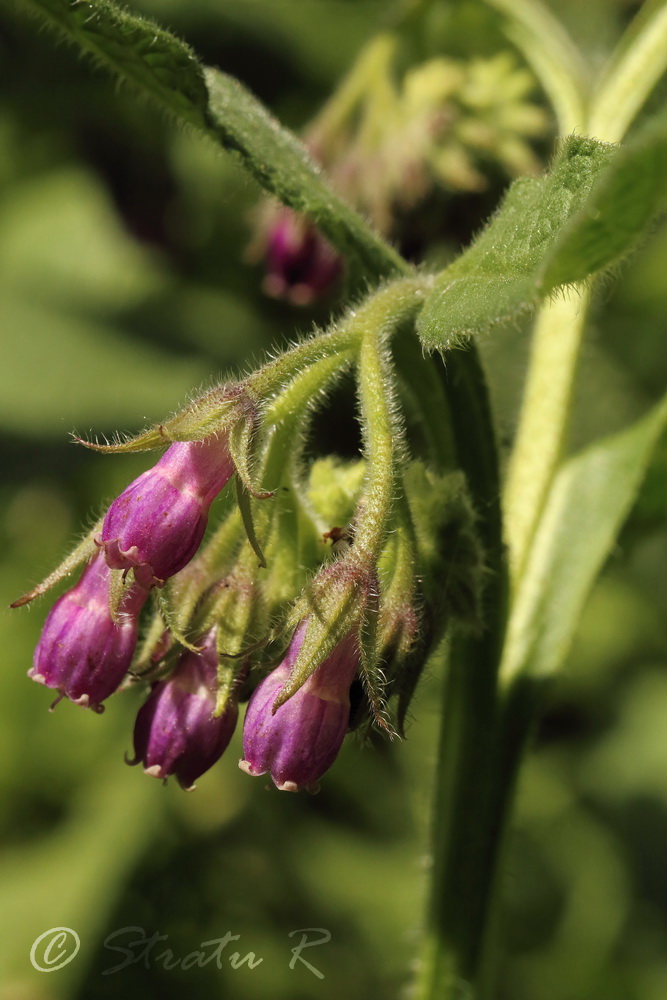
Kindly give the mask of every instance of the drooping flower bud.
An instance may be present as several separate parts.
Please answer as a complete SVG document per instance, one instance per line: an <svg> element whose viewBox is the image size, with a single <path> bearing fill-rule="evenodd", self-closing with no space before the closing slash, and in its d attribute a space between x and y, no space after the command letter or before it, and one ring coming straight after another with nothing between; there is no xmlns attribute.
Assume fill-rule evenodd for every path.
<svg viewBox="0 0 667 1000"><path fill-rule="evenodd" d="M134 582L122 597L116 622L112 619L110 611L111 572L101 555L97 555L86 567L78 583L58 600L49 613L35 651L33 666L27 674L34 680L56 690L76 704L100 711L102 702L119 687L130 665L137 641L138 617L148 592Z"/></svg>
<svg viewBox="0 0 667 1000"><path fill-rule="evenodd" d="M246 714L243 735L244 759L238 763L241 769L254 776L269 772L279 790L296 791L303 787L314 786L335 760L347 730L350 711L349 689L360 663L360 656L355 631L350 632L292 696L274 711L276 699L287 681L304 639L307 627L307 620L296 630L284 660L258 687L251 698Z"/></svg>
<svg viewBox="0 0 667 1000"><path fill-rule="evenodd" d="M223 713L217 717L213 715L216 704L218 658L216 648L216 630L212 629L205 638L198 653L188 651L182 656L174 672L166 679L155 683L149 696L137 715L134 731L135 758L127 763L143 763L146 774L162 779L174 774L182 788L191 789L195 780L216 763L228 745L235 729L239 712L234 691Z"/></svg>
<svg viewBox="0 0 667 1000"><path fill-rule="evenodd" d="M156 465L139 476L111 505L106 515L98 543L103 546L107 563L113 568L134 568L136 577L143 586L159 585L182 569L196 553L206 529L210 505L235 471L226 436L212 435L202 441L178 442L171 445Z"/></svg>
<svg viewBox="0 0 667 1000"><path fill-rule="evenodd" d="M342 270L341 258L313 224L288 208L281 208L268 224L265 249L266 273L263 283L263 290L269 295L276 298L284 298L296 305L308 305L328 292Z"/></svg>

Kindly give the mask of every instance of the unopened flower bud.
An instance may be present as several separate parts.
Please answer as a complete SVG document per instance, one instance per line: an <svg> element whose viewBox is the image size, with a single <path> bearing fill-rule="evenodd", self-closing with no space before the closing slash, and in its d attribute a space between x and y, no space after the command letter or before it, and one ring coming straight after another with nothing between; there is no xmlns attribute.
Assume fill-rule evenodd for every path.
<svg viewBox="0 0 667 1000"><path fill-rule="evenodd" d="M138 713L134 730L135 757L131 764L143 763L146 774L163 779L173 774L184 789L192 788L195 780L216 763L231 740L238 716L236 698L230 699L224 712L216 718L213 714L216 707L217 673L216 629L212 629L205 638L200 653L188 651L181 658L175 670L167 679L156 682L147 700Z"/></svg>
<svg viewBox="0 0 667 1000"><path fill-rule="evenodd" d="M360 662L356 633L350 632L315 670L291 698L274 710L276 699L289 677L304 639L308 622L303 622L296 631L284 660L258 687L251 698L245 717L243 738L244 758L239 764L242 770L253 776L269 772L279 790L296 791L303 787L314 786L335 760L347 731L350 712L349 690Z"/></svg>
<svg viewBox="0 0 667 1000"><path fill-rule="evenodd" d="M284 298L297 305L307 305L321 297L331 288L341 272L341 259L334 249L311 222L302 218L290 209L281 209L270 224L266 238L265 258L267 271L263 284L264 291L273 297Z"/></svg>
<svg viewBox="0 0 667 1000"><path fill-rule="evenodd" d="M103 546L107 563L113 568L135 568L135 578L145 587L161 583L178 572L192 559L200 544L206 528L210 505L235 471L226 436L212 435L202 441L173 443L155 466L142 474L112 503L106 515L99 543Z"/></svg>
<svg viewBox="0 0 667 1000"><path fill-rule="evenodd" d="M33 666L27 674L34 680L56 690L76 704L99 711L102 702L119 687L130 665L137 642L138 616L147 596L147 591L135 583L128 588L121 601L116 622L111 618L110 607L111 571L99 554L87 565L79 582L59 599L49 613L35 651Z"/></svg>

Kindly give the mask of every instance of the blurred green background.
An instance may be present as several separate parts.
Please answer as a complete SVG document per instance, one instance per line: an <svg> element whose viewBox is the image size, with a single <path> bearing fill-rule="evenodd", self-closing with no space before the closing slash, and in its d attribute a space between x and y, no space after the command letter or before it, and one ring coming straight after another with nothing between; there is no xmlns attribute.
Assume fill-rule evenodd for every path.
<svg viewBox="0 0 667 1000"><path fill-rule="evenodd" d="M190 796L123 765L139 696L135 691L110 701L102 717L63 703L49 715L50 693L25 677L50 599L0 615L4 686L0 706L0 996L5 1000L105 997L333 998L398 997L406 990L416 952L428 869L429 796L437 739L441 661L431 663L418 694L406 743L367 748L349 740L318 797L280 795L237 771L240 737ZM261 269L242 262L258 191L230 159L183 131L40 29L17 5L0 11L0 505L0 603L3 607L47 574L91 517L147 464L145 457L103 457L73 446L67 434L131 431L160 418L221 372L247 368L269 347L326 320L331 303L305 313L259 296ZM667 994L667 561L667 445L663 445L629 521L586 609L574 649L552 695L520 784L517 814L502 874L504 899L498 996L510 1000L663 1000ZM186 37L203 59L239 76L293 128L304 126L391 6L381 0L145 0L131 4ZM645 410L667 385L667 228L661 227L618 277L600 290L583 360L573 428L573 448L627 423ZM262 964L166 970L150 959L105 976L124 956L103 946L108 934L129 926L169 936L162 944L180 958L230 931L241 937L222 954L254 952ZM526 329L497 330L483 345L504 451L509 446L525 363ZM592 65L599 64L638 6L615 0L554 2ZM475 231L501 191L499 178L489 192L451 203L438 238L453 250ZM82 947L74 961L50 975L30 965L31 942L58 925L74 928ZM306 926L329 929L332 941L303 955L325 975L321 980L303 964L290 968L292 931ZM481 18L486 46L493 45L493 20ZM470 4L471 54L479 9Z"/></svg>

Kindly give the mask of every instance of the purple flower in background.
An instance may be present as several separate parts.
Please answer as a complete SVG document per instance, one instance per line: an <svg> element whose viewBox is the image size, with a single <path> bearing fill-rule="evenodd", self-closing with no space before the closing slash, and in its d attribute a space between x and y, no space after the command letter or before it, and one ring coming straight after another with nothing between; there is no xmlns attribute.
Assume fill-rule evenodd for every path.
<svg viewBox="0 0 667 1000"><path fill-rule="evenodd" d="M204 440L195 442L178 442L171 445L156 465L139 476L111 505L107 513L98 543L102 545L108 565L113 568L134 568L136 579L145 587L162 583L180 570L192 559L200 544L206 528L210 505L235 471L229 451L227 437L212 435Z"/></svg>
<svg viewBox="0 0 667 1000"><path fill-rule="evenodd" d="M324 295L329 290L340 274L342 265L340 256L312 223L286 207L278 212L269 227L266 239L265 263L267 272L263 284L264 291L273 297L287 299L297 305L307 305Z"/></svg>
<svg viewBox="0 0 667 1000"><path fill-rule="evenodd" d="M360 661L356 636L352 632L343 640L288 701L273 712L273 705L289 676L302 644L308 622L303 622L295 632L284 660L258 687L250 700L245 718L243 737L244 759L239 764L242 770L253 776L269 772L276 786L284 791L297 791L303 787L313 786L335 761L347 730L350 710L349 691Z"/></svg>
<svg viewBox="0 0 667 1000"><path fill-rule="evenodd" d="M138 713L134 730L135 757L130 764L143 763L146 774L162 779L174 774L183 788L191 789L196 779L216 763L228 745L235 729L238 713L236 701L230 701L226 710L220 717L213 717L216 701L218 659L216 649L216 631L214 628L204 639L200 653L185 652L174 671L167 679L156 682L147 700Z"/></svg>
<svg viewBox="0 0 667 1000"><path fill-rule="evenodd" d="M118 624L112 620L109 607L111 571L99 554L86 567L78 583L58 600L49 613L35 651L33 666L28 674L33 680L59 691L61 697L66 697L76 704L100 711L102 702L119 687L131 663L137 641L138 617L148 592L135 583L127 589L120 606Z"/></svg>

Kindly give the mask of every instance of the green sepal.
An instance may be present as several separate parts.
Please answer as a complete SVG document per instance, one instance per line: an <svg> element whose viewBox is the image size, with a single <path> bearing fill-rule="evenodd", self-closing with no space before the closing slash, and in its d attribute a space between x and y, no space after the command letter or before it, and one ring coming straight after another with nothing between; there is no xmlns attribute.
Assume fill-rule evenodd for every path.
<svg viewBox="0 0 667 1000"><path fill-rule="evenodd" d="M217 675L217 689L216 702L213 717L218 718L224 714L230 706L237 702L239 693L248 673L248 665L247 660L224 658L225 654L218 650L219 661Z"/></svg>
<svg viewBox="0 0 667 1000"><path fill-rule="evenodd" d="M274 617L283 615L285 607L290 605L298 596L307 582L309 571L316 570L321 560L323 544L320 536L318 547L318 537L312 522L303 507L300 489L296 483L291 482L277 490L271 504L271 524L266 546L268 570L264 577L264 591L270 616Z"/></svg>
<svg viewBox="0 0 667 1000"><path fill-rule="evenodd" d="M378 567L381 584L381 601L379 610L378 629L381 656L386 665L389 677L393 672L393 664L398 664L412 649L418 629L419 615L416 607L417 573L417 555L414 529L406 499L403 495L398 501L393 528L379 560Z"/></svg>
<svg viewBox="0 0 667 1000"><path fill-rule="evenodd" d="M111 569L110 574L109 597L109 609L111 618L115 625L120 625L122 622L122 614L120 608L127 589L134 581L134 570L126 571L122 569Z"/></svg>
<svg viewBox="0 0 667 1000"><path fill-rule="evenodd" d="M216 718L224 713L231 699L237 697L239 689L248 674L250 655L266 641L268 630L268 619L260 587L254 578L241 570L220 581L211 596L211 600L204 612L205 631L217 625L216 641L218 656L218 690L214 714Z"/></svg>
<svg viewBox="0 0 667 1000"><path fill-rule="evenodd" d="M235 654L228 653L229 639L229 633L219 627L217 635L217 645L218 659L216 703L213 713L213 717L217 718L224 714L231 702L236 701L249 674L251 653L257 648L257 644L247 646Z"/></svg>
<svg viewBox="0 0 667 1000"><path fill-rule="evenodd" d="M267 563L255 531L251 506L250 497L241 479L237 477L237 501L243 524L248 540L252 548L258 559L259 568L267 568Z"/></svg>
<svg viewBox="0 0 667 1000"><path fill-rule="evenodd" d="M221 657L237 657L254 645L257 637L267 631L261 589L256 578L243 567L239 565L226 576L216 582L202 602L202 606L197 617L199 631L203 633L216 626L218 630L217 648Z"/></svg>
<svg viewBox="0 0 667 1000"><path fill-rule="evenodd" d="M359 631L359 647L361 658L360 675L363 687L375 724L393 738L398 735L389 718L387 709L386 680L382 667L379 627L379 593L376 585L368 594Z"/></svg>
<svg viewBox="0 0 667 1000"><path fill-rule="evenodd" d="M240 512L235 502L238 480L224 489L224 496L227 513L206 543L191 562L175 576L169 579L161 592L166 595L171 609L181 629L185 627L194 614L198 604L210 588L212 581L220 580L231 572L246 538Z"/></svg>
<svg viewBox="0 0 667 1000"><path fill-rule="evenodd" d="M156 592L156 598L161 615L167 627L175 640L183 647L194 653L200 653L201 647L190 641L185 633L184 624L178 613L178 608L170 599L171 595L159 589Z"/></svg>
<svg viewBox="0 0 667 1000"><path fill-rule="evenodd" d="M323 567L295 604L285 626L285 631L295 628L301 621L307 620L306 631L298 654L294 662L290 676L274 703L274 712L292 696L327 658L352 629L358 629L374 585L374 576L372 568L361 564L353 557L339 560L335 563Z"/></svg>
<svg viewBox="0 0 667 1000"><path fill-rule="evenodd" d="M234 424L229 434L229 448L236 471L238 477L249 494L257 499L267 499L273 496L273 492L259 489L254 483L251 469L253 454L253 440L256 427L256 420L254 414L245 416Z"/></svg>
<svg viewBox="0 0 667 1000"><path fill-rule="evenodd" d="M153 595L155 603L153 612L141 643L141 647L135 657L131 670L132 675L140 679L146 679L156 671L161 660L171 645L171 638L167 631L167 625L155 595L157 591L153 590ZM164 591L158 591L160 598L164 601Z"/></svg>
<svg viewBox="0 0 667 1000"><path fill-rule="evenodd" d="M404 738L404 724L408 706L427 657L428 649L425 637L431 631L426 627L424 600L420 588L423 566L419 563L415 531L407 501L404 495L398 498L391 528L378 564L380 598L375 614L366 614L362 635L370 628L375 632L374 648L369 646L364 656L362 678L372 713L371 717L358 712L353 727L365 731L373 721L389 731L390 735ZM390 706L392 714L391 726L384 725Z"/></svg>
<svg viewBox="0 0 667 1000"><path fill-rule="evenodd" d="M156 427L147 430L136 436L110 443L102 444L85 440L75 435L74 440L88 448L102 453L128 453L149 451L164 447L176 441L192 441L201 440L215 434L225 433L241 418L253 409L253 404L240 385L222 385L210 390L173 416Z"/></svg>
<svg viewBox="0 0 667 1000"><path fill-rule="evenodd" d="M453 623L470 634L479 634L483 624L482 601L487 575L484 549L478 535L477 523L462 472L439 475L428 469L420 462L412 462L405 472L404 483L414 532L416 573L421 585L410 603L417 620L407 629L396 667L390 675L390 697L396 697L396 723L399 733L403 735L407 714L418 683L430 655L440 644Z"/></svg>

